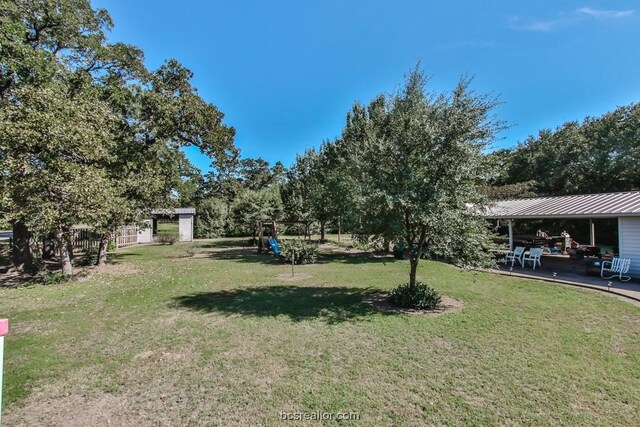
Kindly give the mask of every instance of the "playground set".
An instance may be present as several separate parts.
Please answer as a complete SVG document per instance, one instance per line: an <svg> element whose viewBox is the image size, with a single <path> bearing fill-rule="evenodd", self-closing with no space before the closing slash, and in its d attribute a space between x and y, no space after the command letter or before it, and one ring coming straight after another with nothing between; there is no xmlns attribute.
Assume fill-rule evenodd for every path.
<svg viewBox="0 0 640 427"><path fill-rule="evenodd" d="M281 252L278 240L278 225L298 225L298 235L300 235L300 226L304 226L304 238L310 240L311 238L309 231L310 225L312 221L281 221L269 220L267 221L257 221L256 225L257 229L257 239L258 253L267 253L270 251L279 256Z"/></svg>

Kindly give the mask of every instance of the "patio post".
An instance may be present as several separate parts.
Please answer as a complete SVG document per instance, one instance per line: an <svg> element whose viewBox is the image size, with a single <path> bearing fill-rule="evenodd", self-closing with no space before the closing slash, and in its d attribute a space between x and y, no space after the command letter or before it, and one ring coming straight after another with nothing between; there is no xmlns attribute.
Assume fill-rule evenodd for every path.
<svg viewBox="0 0 640 427"><path fill-rule="evenodd" d="M3 359L4 341L4 337L8 332L9 327L8 323L8 319L0 319L0 427L2 424L2 396L3 374Z"/></svg>
<svg viewBox="0 0 640 427"><path fill-rule="evenodd" d="M509 240L509 250L512 251L513 249L513 220L509 219L508 222Z"/></svg>
<svg viewBox="0 0 640 427"><path fill-rule="evenodd" d="M590 232L590 246L595 246L595 227L593 219L591 219L589 220Z"/></svg>

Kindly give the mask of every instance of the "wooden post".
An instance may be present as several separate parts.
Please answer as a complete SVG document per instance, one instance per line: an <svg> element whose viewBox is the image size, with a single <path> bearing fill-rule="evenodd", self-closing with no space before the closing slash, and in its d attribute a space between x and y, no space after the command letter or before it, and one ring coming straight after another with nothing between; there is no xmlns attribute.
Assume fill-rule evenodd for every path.
<svg viewBox="0 0 640 427"><path fill-rule="evenodd" d="M2 417L1 419L2 411L2 395L3 373L3 363L4 341L4 336L7 335L9 328L8 319L0 319L0 427L2 424Z"/></svg>
<svg viewBox="0 0 640 427"><path fill-rule="evenodd" d="M590 246L594 246L596 245L595 240L595 229L594 220L592 219L589 220L590 236Z"/></svg>
<svg viewBox="0 0 640 427"><path fill-rule="evenodd" d="M513 249L513 220L509 219L508 221L509 239L509 250L512 251Z"/></svg>
<svg viewBox="0 0 640 427"><path fill-rule="evenodd" d="M258 221L257 223L258 231L258 252L261 253L263 248L263 228L262 221Z"/></svg>
<svg viewBox="0 0 640 427"><path fill-rule="evenodd" d="M292 272L291 277L293 278L295 274L295 250L292 250Z"/></svg>

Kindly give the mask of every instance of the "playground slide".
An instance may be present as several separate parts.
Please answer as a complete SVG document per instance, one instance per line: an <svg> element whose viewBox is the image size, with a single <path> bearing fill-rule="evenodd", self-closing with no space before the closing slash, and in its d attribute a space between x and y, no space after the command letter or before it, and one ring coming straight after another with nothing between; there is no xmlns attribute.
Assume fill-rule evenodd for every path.
<svg viewBox="0 0 640 427"><path fill-rule="evenodd" d="M270 237L268 241L270 245L273 252L276 256L280 256L280 252L281 253L279 245L277 241L274 237Z"/></svg>

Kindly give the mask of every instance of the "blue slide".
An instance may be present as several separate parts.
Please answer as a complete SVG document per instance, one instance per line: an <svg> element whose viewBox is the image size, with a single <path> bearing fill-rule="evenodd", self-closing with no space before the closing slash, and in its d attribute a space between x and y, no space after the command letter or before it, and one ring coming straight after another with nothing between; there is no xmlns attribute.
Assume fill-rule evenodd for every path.
<svg viewBox="0 0 640 427"><path fill-rule="evenodd" d="M277 256L280 256L280 249L279 245L277 241L274 237L270 237L268 241L274 254Z"/></svg>

